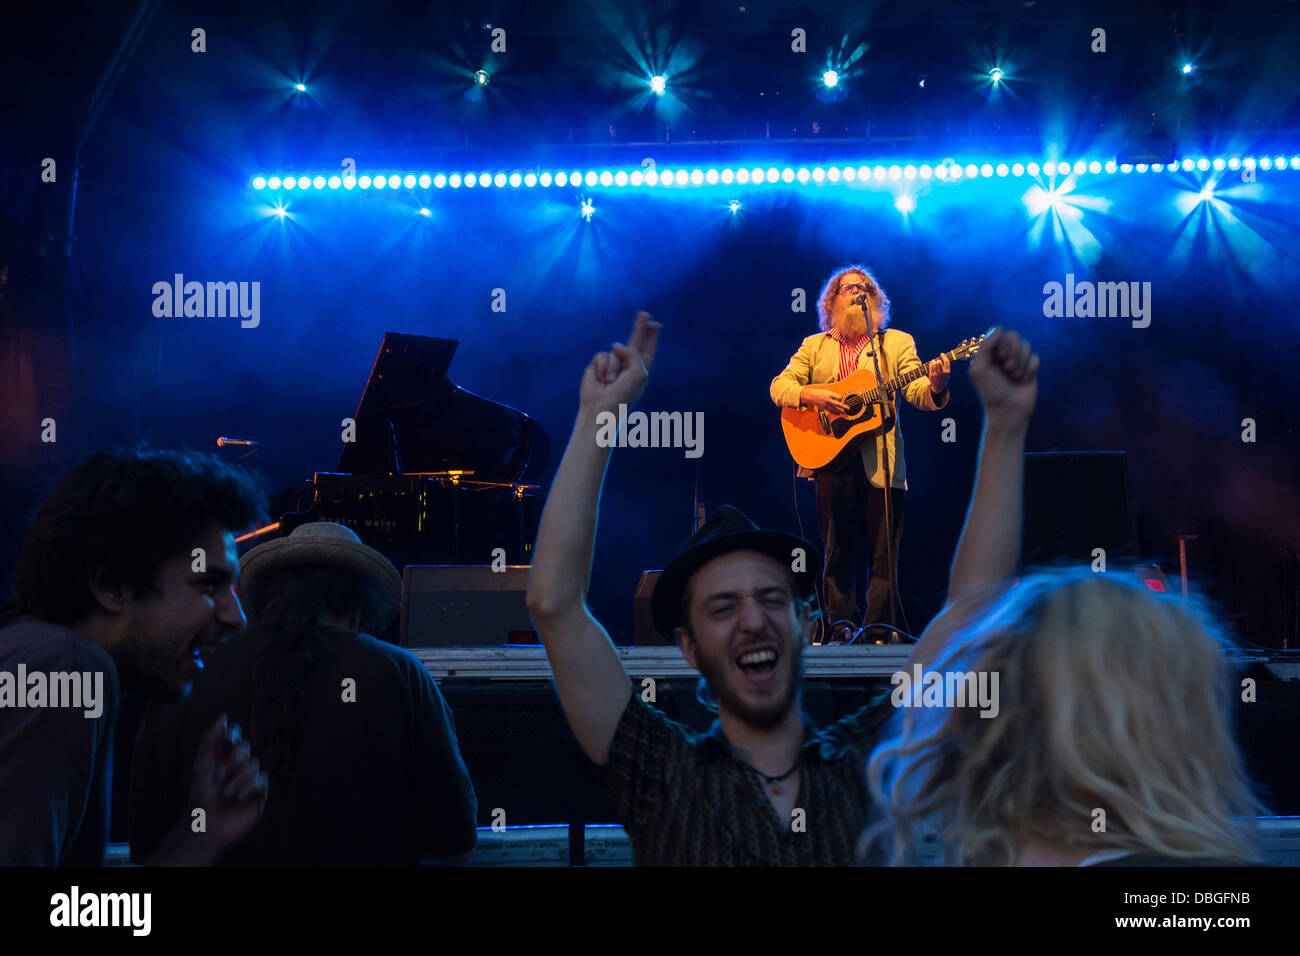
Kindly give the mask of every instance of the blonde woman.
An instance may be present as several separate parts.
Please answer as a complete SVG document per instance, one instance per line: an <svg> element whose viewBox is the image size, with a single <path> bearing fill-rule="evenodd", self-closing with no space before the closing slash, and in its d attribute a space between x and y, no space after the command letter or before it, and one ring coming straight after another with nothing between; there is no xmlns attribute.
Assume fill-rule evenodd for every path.
<svg viewBox="0 0 1300 956"><path fill-rule="evenodd" d="M1037 356L1012 331L988 337L970 372L987 410L975 491L953 564L947 606L927 630L912 657L949 687L954 675L983 675L997 697L990 706L960 706L960 698L931 700L941 706L900 706L867 762L874 820L860 844L863 859L871 863L916 864L937 850L941 863L957 865L1150 865L1250 863L1261 858L1248 821L1262 811L1252 796L1230 731L1231 675L1222 653L1224 638L1201 601L1154 594L1120 573L1094 574L1089 568L1033 574L1012 585L1021 531L1024 438L1036 397ZM898 692L896 704L924 704L925 699Z"/></svg>

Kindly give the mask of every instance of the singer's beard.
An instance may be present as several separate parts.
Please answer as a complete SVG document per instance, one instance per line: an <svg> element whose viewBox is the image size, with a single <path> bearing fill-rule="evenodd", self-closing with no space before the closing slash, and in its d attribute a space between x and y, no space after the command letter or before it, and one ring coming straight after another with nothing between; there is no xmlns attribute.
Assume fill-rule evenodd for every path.
<svg viewBox="0 0 1300 956"><path fill-rule="evenodd" d="M851 340L855 340L868 334L869 328L864 309L855 306L849 306L834 323L835 328L843 335Z"/></svg>

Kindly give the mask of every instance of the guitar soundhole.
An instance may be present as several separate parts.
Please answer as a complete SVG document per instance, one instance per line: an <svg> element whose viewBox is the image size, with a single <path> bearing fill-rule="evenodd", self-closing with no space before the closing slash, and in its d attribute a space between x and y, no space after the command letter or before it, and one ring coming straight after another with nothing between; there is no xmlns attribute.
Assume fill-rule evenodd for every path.
<svg viewBox="0 0 1300 956"><path fill-rule="evenodd" d="M850 417L856 417L863 409L865 403L860 395L853 394L848 396L844 399L844 404L848 410L846 414Z"/></svg>

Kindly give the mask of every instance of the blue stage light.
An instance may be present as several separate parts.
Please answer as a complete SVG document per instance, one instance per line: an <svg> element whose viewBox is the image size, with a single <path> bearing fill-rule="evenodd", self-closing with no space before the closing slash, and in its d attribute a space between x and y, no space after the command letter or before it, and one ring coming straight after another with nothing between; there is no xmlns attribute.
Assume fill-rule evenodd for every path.
<svg viewBox="0 0 1300 956"><path fill-rule="evenodd" d="M1120 165L1119 169L1122 174L1128 174L1132 172L1134 168L1132 164L1125 163Z"/></svg>
<svg viewBox="0 0 1300 956"><path fill-rule="evenodd" d="M781 175L779 169L772 167L766 171L766 181L770 183L774 183L778 181Z"/></svg>
<svg viewBox="0 0 1300 956"><path fill-rule="evenodd" d="M839 76L837 72L833 70L828 70L823 73L822 80L825 87L829 88L833 88L837 86L839 81Z"/></svg>
<svg viewBox="0 0 1300 956"><path fill-rule="evenodd" d="M1259 167L1263 169L1267 170L1272 168L1272 160L1266 156L1259 159Z"/></svg>
<svg viewBox="0 0 1300 956"><path fill-rule="evenodd" d="M1295 170L1300 170L1300 155L1296 156L1293 156L1290 161L1290 167Z"/></svg>
<svg viewBox="0 0 1300 956"><path fill-rule="evenodd" d="M781 171L781 179L787 183L793 182L795 176L795 172L793 168L787 167Z"/></svg>
<svg viewBox="0 0 1300 956"><path fill-rule="evenodd" d="M1139 174L1144 173L1148 171L1148 164L1140 163L1135 165L1135 169Z"/></svg>
<svg viewBox="0 0 1300 956"><path fill-rule="evenodd" d="M1018 162L1011 165L1011 174L1016 177L1021 177L1025 172L1025 166Z"/></svg>
<svg viewBox="0 0 1300 956"><path fill-rule="evenodd" d="M710 169L705 172L704 177L705 181L710 184L717 184L719 181L719 172L715 169Z"/></svg>
<svg viewBox="0 0 1300 956"><path fill-rule="evenodd" d="M703 171L699 169L694 169L689 175L690 182L695 185L701 185L704 181L704 176Z"/></svg>
<svg viewBox="0 0 1300 956"><path fill-rule="evenodd" d="M523 176L516 172L511 174L508 178L509 186L518 188L523 182Z"/></svg>
<svg viewBox="0 0 1300 956"><path fill-rule="evenodd" d="M299 82L294 84L294 89L298 92L306 92L307 88L303 83Z"/></svg>
<svg viewBox="0 0 1300 956"><path fill-rule="evenodd" d="M1240 168L1241 162L1238 157L1233 157L1228 160L1227 165L1229 169L1236 170Z"/></svg>
<svg viewBox="0 0 1300 956"><path fill-rule="evenodd" d="M267 182L270 189L279 189L282 184L280 177L276 176L271 176Z"/></svg>
<svg viewBox="0 0 1300 956"><path fill-rule="evenodd" d="M940 165L935 167L934 172L935 177L941 180L947 180L950 174L950 168L946 165Z"/></svg>
<svg viewBox="0 0 1300 956"><path fill-rule="evenodd" d="M327 184L330 189L339 189L342 185L342 178L336 175L328 178Z"/></svg>
<svg viewBox="0 0 1300 956"><path fill-rule="evenodd" d="M457 173L453 173L448 178L448 184L453 188L459 188L462 183L462 179L461 175Z"/></svg>
<svg viewBox="0 0 1300 956"><path fill-rule="evenodd" d="M467 173L463 179L463 183L466 187L471 188L477 186L478 183L476 174L472 173Z"/></svg>
<svg viewBox="0 0 1300 956"><path fill-rule="evenodd" d="M738 213L741 208L741 203L737 200L731 200L728 204L728 208L733 215Z"/></svg>
<svg viewBox="0 0 1300 956"><path fill-rule="evenodd" d="M408 174L398 181L408 189L416 187L416 176L412 174ZM391 178L390 183L391 185Z"/></svg>
<svg viewBox="0 0 1300 956"><path fill-rule="evenodd" d="M568 180L567 175L564 171L556 172L554 179L555 184L560 187L567 185Z"/></svg>
<svg viewBox="0 0 1300 956"><path fill-rule="evenodd" d="M362 175L357 180L359 187L363 189L367 189L371 187L372 183L371 177L368 175Z"/></svg>
<svg viewBox="0 0 1300 956"><path fill-rule="evenodd" d="M582 181L582 175L580 171L571 171L569 178L570 185L577 187Z"/></svg>
<svg viewBox="0 0 1300 956"><path fill-rule="evenodd" d="M991 79L991 83L995 86L999 84L1003 77L1003 72L999 67L994 67L987 72Z"/></svg>
<svg viewBox="0 0 1300 956"><path fill-rule="evenodd" d="M1098 161L1095 160L1088 163L1087 168L1089 172L1095 175L1102 171L1102 164Z"/></svg>
<svg viewBox="0 0 1300 956"><path fill-rule="evenodd" d="M629 179L632 186L641 186L645 178L643 174L640 170L635 170L630 174Z"/></svg>
<svg viewBox="0 0 1300 956"><path fill-rule="evenodd" d="M310 187L312 180L306 176L302 176L298 178L298 188L302 189L306 189Z"/></svg>
<svg viewBox="0 0 1300 956"><path fill-rule="evenodd" d="M288 215L287 209L281 205L277 205L272 213L282 220Z"/></svg>
<svg viewBox="0 0 1300 956"><path fill-rule="evenodd" d="M1189 171L1195 166L1194 162L1189 158L1185 158L1181 164L1181 168L1185 171Z"/></svg>
<svg viewBox="0 0 1300 956"><path fill-rule="evenodd" d="M1009 167L1005 164L998 164L995 170L997 176L1004 177L1008 175L1009 171Z"/></svg>
<svg viewBox="0 0 1300 956"><path fill-rule="evenodd" d="M433 180L429 174L423 174L418 177L417 181L421 189L429 189Z"/></svg>
<svg viewBox="0 0 1300 956"><path fill-rule="evenodd" d="M628 181L628 176L626 172L622 170L620 170L614 174L613 178L614 184L621 187L626 185Z"/></svg>
<svg viewBox="0 0 1300 956"><path fill-rule="evenodd" d="M499 172L492 178L492 182L496 187L501 188L505 186L507 182L507 176L503 173Z"/></svg>
<svg viewBox="0 0 1300 956"><path fill-rule="evenodd" d="M903 175L906 180L914 180L916 177L916 167L910 164L903 167Z"/></svg>
<svg viewBox="0 0 1300 956"><path fill-rule="evenodd" d="M1032 176L1038 176L1040 172L1040 166L1035 162L1031 162L1027 164L1026 169L1027 173ZM1041 171L1046 172L1045 168Z"/></svg>
<svg viewBox="0 0 1300 956"><path fill-rule="evenodd" d="M905 215L913 211L916 205L915 200L910 194L902 194L897 197L894 204L897 209Z"/></svg>
<svg viewBox="0 0 1300 956"><path fill-rule="evenodd" d="M381 175L373 177L372 184L373 188L378 189L383 189L387 187L387 178Z"/></svg>
<svg viewBox="0 0 1300 956"><path fill-rule="evenodd" d="M1088 169L1088 165L1085 161L1081 160L1075 162L1073 169L1076 175L1081 175Z"/></svg>
<svg viewBox="0 0 1300 956"><path fill-rule="evenodd" d="M901 178L902 172L901 168L897 165L891 165L888 169L888 175L891 180L897 180Z"/></svg>
<svg viewBox="0 0 1300 956"><path fill-rule="evenodd" d="M253 178L252 185L255 190L261 190L265 188L267 184L267 181L265 177L258 176Z"/></svg>
<svg viewBox="0 0 1300 956"><path fill-rule="evenodd" d="M1184 75L1188 75L1192 73L1194 68L1190 61L1182 65L1181 71Z"/></svg>
<svg viewBox="0 0 1300 956"><path fill-rule="evenodd" d="M425 217L431 217L431 211L428 207L423 207L419 209L419 214Z"/></svg>
<svg viewBox="0 0 1300 956"><path fill-rule="evenodd" d="M523 185L530 188L536 186L538 181L538 177L536 173L530 172L523 176Z"/></svg>
<svg viewBox="0 0 1300 956"><path fill-rule="evenodd" d="M433 177L432 181L435 188L441 189L445 187L447 182L447 178L445 174L439 173Z"/></svg>
<svg viewBox="0 0 1300 956"><path fill-rule="evenodd" d="M590 199L583 199L580 208L581 215L589 222L594 214L594 206Z"/></svg>
<svg viewBox="0 0 1300 956"><path fill-rule="evenodd" d="M686 185L689 179L689 176L686 170L682 169L681 170L677 170L674 177L676 184L681 185Z"/></svg>
<svg viewBox="0 0 1300 956"><path fill-rule="evenodd" d="M738 183L743 184L749 183L751 177L750 170L742 168L737 170L736 177Z"/></svg>
<svg viewBox="0 0 1300 956"><path fill-rule="evenodd" d="M846 182L854 182L858 177L858 172L854 167L846 166L843 171L843 177Z"/></svg>
<svg viewBox="0 0 1300 956"><path fill-rule="evenodd" d="M730 168L721 170L720 179L723 184L732 184L736 177L736 173Z"/></svg>
<svg viewBox="0 0 1300 956"><path fill-rule="evenodd" d="M973 164L967 164L964 169L965 175L970 178L974 178L978 173L978 168Z"/></svg>
<svg viewBox="0 0 1300 956"><path fill-rule="evenodd" d="M402 178L398 175L394 174L388 178L388 184L390 188L399 188L402 182ZM412 176L412 186L413 184L413 178Z"/></svg>
<svg viewBox="0 0 1300 956"><path fill-rule="evenodd" d="M921 178L927 180L931 178L932 174L932 169L928 164L924 164L919 167L919 174Z"/></svg>
<svg viewBox="0 0 1300 956"><path fill-rule="evenodd" d="M1155 173L1159 173L1164 171L1164 164L1158 163L1150 164L1150 168L1151 172ZM1172 169L1177 164L1170 164Z"/></svg>
<svg viewBox="0 0 1300 956"><path fill-rule="evenodd" d="M1197 161L1196 166L1198 170L1205 171L1210 168L1210 161L1204 158L1202 158Z"/></svg>
<svg viewBox="0 0 1300 956"><path fill-rule="evenodd" d="M1117 171L1118 165L1113 159L1105 163L1103 169L1109 174L1113 174Z"/></svg>
<svg viewBox="0 0 1300 956"><path fill-rule="evenodd" d="M549 171L545 171L538 176L538 181L541 186L545 188L551 186L553 179L552 175Z"/></svg>
<svg viewBox="0 0 1300 956"><path fill-rule="evenodd" d="M830 167L826 172L826 176L829 181L833 183L837 182L842 178L841 170L837 167Z"/></svg>
<svg viewBox="0 0 1300 956"><path fill-rule="evenodd" d="M811 177L814 182L821 183L825 181L826 177L826 170L821 167L814 167L811 171Z"/></svg>
<svg viewBox="0 0 1300 956"><path fill-rule="evenodd" d="M666 88L666 77L662 75L656 75L650 78L649 84L650 88L654 94L660 96L664 95Z"/></svg>
<svg viewBox="0 0 1300 956"><path fill-rule="evenodd" d="M796 172L796 177L800 183L807 183L810 178L810 171L805 167L800 167Z"/></svg>
<svg viewBox="0 0 1300 956"><path fill-rule="evenodd" d="M286 177L283 181L283 188L287 190L297 189L297 180L293 177Z"/></svg>
<svg viewBox="0 0 1300 956"><path fill-rule="evenodd" d="M476 85L480 87L485 87L490 81L490 75L485 71L480 69L473 74L473 80Z"/></svg>

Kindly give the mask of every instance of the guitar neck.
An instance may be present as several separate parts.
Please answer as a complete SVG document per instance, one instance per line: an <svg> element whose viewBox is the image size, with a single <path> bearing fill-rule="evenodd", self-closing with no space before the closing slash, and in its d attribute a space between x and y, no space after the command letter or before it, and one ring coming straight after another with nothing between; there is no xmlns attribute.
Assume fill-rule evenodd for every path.
<svg viewBox="0 0 1300 956"><path fill-rule="evenodd" d="M865 395L866 400L871 401L880 397L881 393L888 394L895 392L918 378L928 376L929 366L935 362L939 361L942 355L923 364L909 372L886 381ZM954 359L953 353L942 353L948 356L950 360Z"/></svg>

